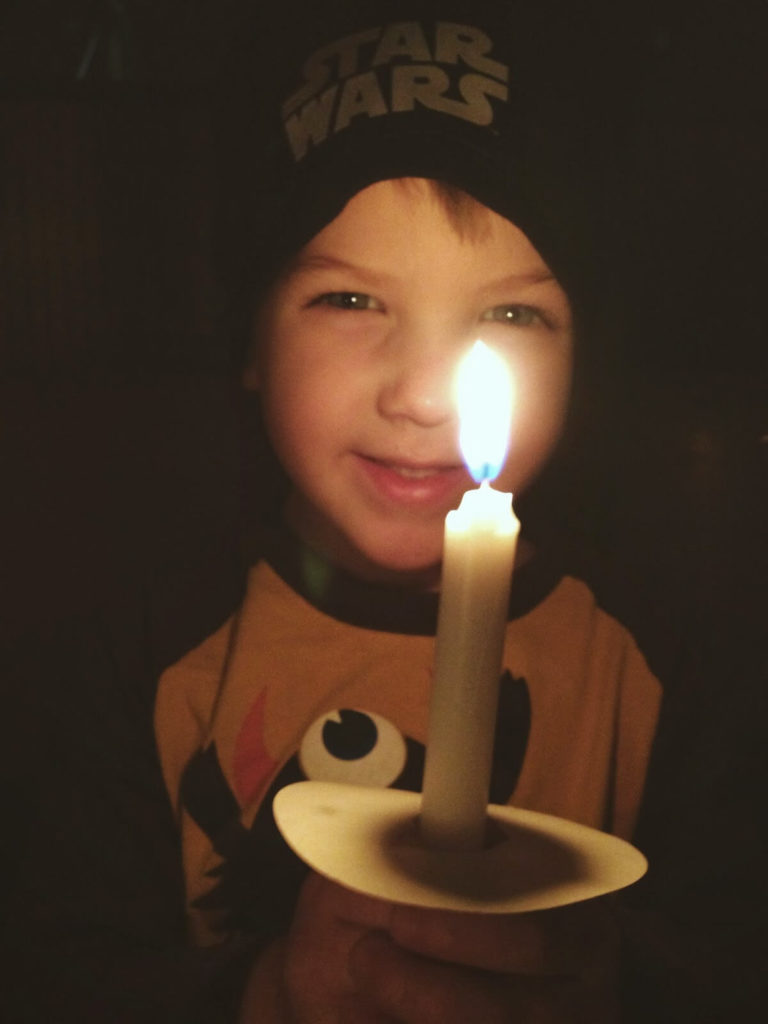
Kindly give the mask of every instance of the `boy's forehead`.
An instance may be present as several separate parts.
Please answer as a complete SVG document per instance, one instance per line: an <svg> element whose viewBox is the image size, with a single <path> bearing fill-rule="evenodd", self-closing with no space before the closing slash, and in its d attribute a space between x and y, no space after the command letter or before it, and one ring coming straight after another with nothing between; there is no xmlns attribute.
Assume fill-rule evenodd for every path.
<svg viewBox="0 0 768 1024"><path fill-rule="evenodd" d="M450 232L473 241L480 241L492 231L495 225L509 225L514 232L520 231L517 226L462 190L432 179L408 176L382 179L369 183L351 194L343 206L310 240L310 248L317 238L344 231L346 225L355 225L356 229L363 229L368 221L376 221L379 225L379 237L400 225L410 227L412 216L420 216L422 221L429 220L440 232ZM358 233L358 240L364 241Z"/></svg>
<svg viewBox="0 0 768 1024"><path fill-rule="evenodd" d="M505 218L474 202L470 208L476 212L481 230L469 232L451 218L450 207L441 201L439 186L427 180L393 179L378 182L361 190L352 197L341 212L303 247L292 262L292 269L299 272L351 270L364 273L374 268L383 275L397 276L424 250L435 249L464 254L468 274L481 255L495 257L493 281L514 280L518 283L539 283L554 277L543 259L522 230Z"/></svg>

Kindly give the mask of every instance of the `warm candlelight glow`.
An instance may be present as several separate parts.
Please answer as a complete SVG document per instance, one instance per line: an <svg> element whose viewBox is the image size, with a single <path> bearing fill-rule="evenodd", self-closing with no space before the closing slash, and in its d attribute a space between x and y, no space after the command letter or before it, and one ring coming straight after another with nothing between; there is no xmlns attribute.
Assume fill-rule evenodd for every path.
<svg viewBox="0 0 768 1024"><path fill-rule="evenodd" d="M505 461L510 431L512 410L512 380L504 360L479 339L459 365L457 377L457 401L460 427L459 440L462 455L474 480L479 483L484 480L492 480L498 475Z"/></svg>

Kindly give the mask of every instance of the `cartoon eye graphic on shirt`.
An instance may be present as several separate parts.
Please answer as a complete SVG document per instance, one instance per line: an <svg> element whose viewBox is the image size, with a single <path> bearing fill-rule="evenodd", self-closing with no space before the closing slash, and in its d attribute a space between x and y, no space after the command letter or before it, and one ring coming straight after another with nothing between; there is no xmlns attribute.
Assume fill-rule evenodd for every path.
<svg viewBox="0 0 768 1024"><path fill-rule="evenodd" d="M407 759L407 745L400 731L386 718L372 713L351 709L340 709L327 714L315 721L303 737L299 752L300 765L307 779L332 782L344 782L373 787L388 787L401 775Z"/></svg>

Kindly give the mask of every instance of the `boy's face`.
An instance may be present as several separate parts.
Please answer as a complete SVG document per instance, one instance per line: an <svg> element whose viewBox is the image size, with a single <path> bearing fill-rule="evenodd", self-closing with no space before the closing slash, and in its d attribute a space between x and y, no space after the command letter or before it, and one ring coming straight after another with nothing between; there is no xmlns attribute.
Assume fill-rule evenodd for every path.
<svg viewBox="0 0 768 1024"><path fill-rule="evenodd" d="M545 462L559 436L566 411L572 364L571 316L567 298L532 245L512 223L479 205L467 231L459 232L426 182L384 181L364 189L302 251L272 293L260 320L257 352L245 376L246 385L260 389L269 438L293 485L287 512L291 524L308 543L340 565L365 578L431 584L437 580L446 514L473 484L460 455L453 383L457 364L478 337L502 355L514 377L515 407L508 459L494 486L504 491L520 491Z"/></svg>

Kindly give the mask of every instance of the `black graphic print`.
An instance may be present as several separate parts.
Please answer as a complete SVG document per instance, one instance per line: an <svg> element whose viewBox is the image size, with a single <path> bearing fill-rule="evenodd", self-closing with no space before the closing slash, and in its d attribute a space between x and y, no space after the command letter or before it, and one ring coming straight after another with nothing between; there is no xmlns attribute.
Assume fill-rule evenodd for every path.
<svg viewBox="0 0 768 1024"><path fill-rule="evenodd" d="M184 806L209 839L222 861L210 874L213 887L193 904L207 914L212 930L224 934L247 933L265 941L285 931L292 917L296 896L308 869L285 844L273 819L272 802L279 789L309 777L350 781L364 777L368 784L386 785L416 792L422 788L425 746L409 737L402 737L391 723L359 709L340 709L336 714L325 716L309 730L298 751L281 769L265 797L250 830L241 823L241 809L221 769L215 743L198 752L186 767L179 792ZM513 678L508 671L502 676L490 797L491 803L505 803L513 792L523 764L530 728L530 700L525 680Z"/></svg>

